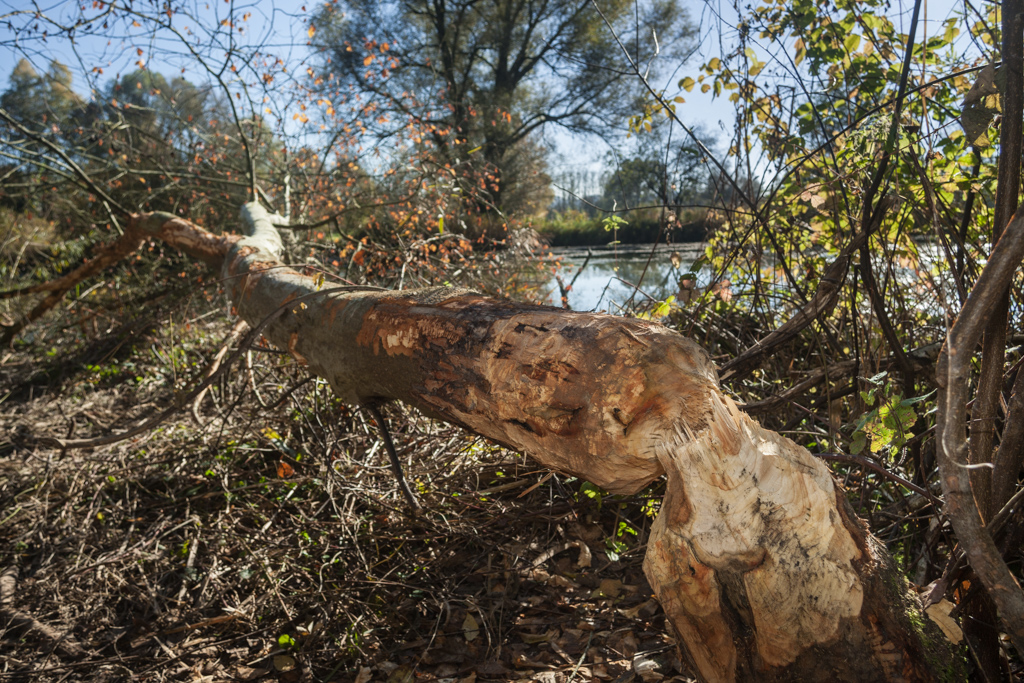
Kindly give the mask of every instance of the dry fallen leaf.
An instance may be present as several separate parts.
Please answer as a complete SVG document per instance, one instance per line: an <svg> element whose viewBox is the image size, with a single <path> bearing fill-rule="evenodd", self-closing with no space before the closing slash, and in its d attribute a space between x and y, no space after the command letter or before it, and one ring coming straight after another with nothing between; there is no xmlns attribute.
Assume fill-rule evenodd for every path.
<svg viewBox="0 0 1024 683"><path fill-rule="evenodd" d="M368 667L361 667L358 672L356 677L353 683L369 683L372 677L372 669Z"/></svg>
<svg viewBox="0 0 1024 683"><path fill-rule="evenodd" d="M579 568L589 568L592 564L592 554L588 546L585 542L577 541L571 544L579 549L579 554L577 562Z"/></svg>
<svg viewBox="0 0 1024 683"><path fill-rule="evenodd" d="M621 581L606 578L602 580L597 588L592 591L591 598L615 598L619 596L622 590L623 585Z"/></svg>
<svg viewBox="0 0 1024 683"><path fill-rule="evenodd" d="M477 666L477 673L487 676L499 676L509 674L510 670L498 660L489 660Z"/></svg>
<svg viewBox="0 0 1024 683"><path fill-rule="evenodd" d="M653 683L661 680L666 677L658 671L659 666L656 661L641 654L636 654L633 659L632 666L635 673L640 676L645 683Z"/></svg>
<svg viewBox="0 0 1024 683"><path fill-rule="evenodd" d="M296 668L297 664L296 660L292 656L285 654L273 656L273 664L275 669L279 672L285 672L290 671Z"/></svg>
<svg viewBox="0 0 1024 683"><path fill-rule="evenodd" d="M632 631L627 631L616 635L608 640L608 646L630 659L625 665L631 668L632 664L632 658L639 649L639 643L636 636Z"/></svg>
<svg viewBox="0 0 1024 683"><path fill-rule="evenodd" d="M470 642L479 636L479 625L471 613L467 613L462 625L465 641Z"/></svg>
<svg viewBox="0 0 1024 683"><path fill-rule="evenodd" d="M926 609L926 613L939 627L950 641L954 644L959 644L963 638L963 633L956 621L949 615L954 606L950 601L944 599L939 602L930 606Z"/></svg>
<svg viewBox="0 0 1024 683"><path fill-rule="evenodd" d="M555 575L549 577L546 581L547 584L554 587L563 588L573 588L577 587L577 584L566 577L559 575Z"/></svg>
<svg viewBox="0 0 1024 683"><path fill-rule="evenodd" d="M615 610L620 614L631 619L648 618L654 615L657 611L659 607L659 603L654 598L650 598L645 602L630 608L626 608Z"/></svg>
<svg viewBox="0 0 1024 683"><path fill-rule="evenodd" d="M995 66L990 64L979 73L972 87L965 97L962 108L961 120L968 142L979 147L986 147L991 145L987 135L988 130L997 114L1001 112L1000 92L997 82L997 72Z"/></svg>
<svg viewBox="0 0 1024 683"><path fill-rule="evenodd" d="M387 680L387 683L411 683L414 679L414 670L408 665L401 665L392 671Z"/></svg>
<svg viewBox="0 0 1024 683"><path fill-rule="evenodd" d="M520 633L520 636L524 643L529 644L535 644L550 641L557 633L557 629L552 629L542 634L538 634Z"/></svg>

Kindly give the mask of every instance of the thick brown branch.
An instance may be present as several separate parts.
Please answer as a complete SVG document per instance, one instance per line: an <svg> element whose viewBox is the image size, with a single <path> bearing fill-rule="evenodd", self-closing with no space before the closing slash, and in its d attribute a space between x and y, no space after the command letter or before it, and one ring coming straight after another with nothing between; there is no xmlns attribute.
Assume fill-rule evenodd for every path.
<svg viewBox="0 0 1024 683"><path fill-rule="evenodd" d="M1005 563L982 517L974 498L967 455L966 420L968 383L971 357L986 327L990 312L1002 297L1024 255L1024 216L1015 215L994 248L959 317L948 333L946 344L939 359L936 380L938 385L937 452L945 497L945 509L972 566L998 607L1000 619L1018 651L1024 654L1024 593Z"/></svg>
<svg viewBox="0 0 1024 683"><path fill-rule="evenodd" d="M237 236L216 236L172 214L159 212L147 214L133 214L122 236L108 244L98 247L96 255L71 272L55 280L16 291L14 294L42 292L50 292L29 313L4 330L0 338L0 347L10 344L18 334L49 311L61 301L66 293L85 280L115 264L134 252L145 239L149 238L161 240L214 267L220 267L229 246L238 240Z"/></svg>
<svg viewBox="0 0 1024 683"><path fill-rule="evenodd" d="M1017 486L1017 479L1024 462L1024 371L1018 370L1007 412L1004 430L994 458L994 467L992 483L991 502L993 509L1003 506L1009 500Z"/></svg>
<svg viewBox="0 0 1024 683"><path fill-rule="evenodd" d="M113 242L97 249L97 254L70 273L35 290L50 292L40 302L11 326L4 329L0 339L0 347L9 345L18 334L33 322L41 317L59 303L67 292L84 280L118 262L135 251L142 241L141 237L133 232L127 232Z"/></svg>
<svg viewBox="0 0 1024 683"><path fill-rule="evenodd" d="M1019 0L1006 0L1003 6L1002 70L1005 76L1005 86L1001 88L1003 117L1000 129L1000 152L998 164L998 179L992 235L993 242L998 240L1010 218L1017 210L1021 188L1022 134L1024 130L1024 3ZM988 322L984 333L980 376L971 418L969 461L973 466L992 462L992 452L1002 395L1009 302L1009 282L1006 289L988 312ZM993 478L1016 480L1019 470L994 472L990 467L980 467L972 472L974 494L983 515L987 518L999 504L992 499Z"/></svg>

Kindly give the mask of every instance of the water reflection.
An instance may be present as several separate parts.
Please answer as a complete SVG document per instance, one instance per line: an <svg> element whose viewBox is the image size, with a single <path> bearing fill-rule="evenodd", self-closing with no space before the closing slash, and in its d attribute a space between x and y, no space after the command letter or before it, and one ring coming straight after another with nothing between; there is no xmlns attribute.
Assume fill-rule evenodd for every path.
<svg viewBox="0 0 1024 683"><path fill-rule="evenodd" d="M581 273L580 268L587 259L588 247L554 248L551 253L561 259L563 267L559 274L566 286L576 277L568 298L571 309L579 311L604 311L619 313L628 308L631 297L636 307L676 296L679 303L686 304L687 288L680 289L680 276L696 270L696 282L690 282L690 293L697 295L710 285L714 274L707 265L693 266L705 253L705 244L688 243L672 245L620 245L616 247L591 247L589 261ZM925 240L913 244L913 252L892 260L879 253L873 257L879 282L906 307L931 315L940 315L947 305L958 303L956 292L942 248ZM748 280L752 275L731 267L722 282L712 287L716 290L723 285L727 291L718 293L723 299L750 294L753 283ZM772 257L765 255L759 274L761 287L771 286L778 295L790 291L782 270ZM561 306L560 291L554 275L546 277L546 300L549 305ZM640 282L639 292L633 287Z"/></svg>
<svg viewBox="0 0 1024 683"><path fill-rule="evenodd" d="M635 296L634 303L639 304L650 298L660 302L672 295L678 295L678 277L689 272L695 261L704 254L704 245L696 243L673 245L630 245L614 247L591 247L589 261L581 273L579 269L587 259L588 248L582 247L553 249L551 253L561 258L564 266L560 274L566 286L576 277L568 298L571 309L581 311L604 310L615 313L626 307L630 299ZM557 306L561 305L560 292L556 279L552 275L547 284L547 304ZM696 287L706 286L711 277L710 269L699 271ZM639 293L633 287L640 282Z"/></svg>

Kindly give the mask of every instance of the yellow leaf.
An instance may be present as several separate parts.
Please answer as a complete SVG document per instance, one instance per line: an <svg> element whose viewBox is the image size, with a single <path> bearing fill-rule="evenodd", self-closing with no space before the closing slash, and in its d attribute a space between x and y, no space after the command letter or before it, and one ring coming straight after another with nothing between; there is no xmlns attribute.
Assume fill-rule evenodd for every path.
<svg viewBox="0 0 1024 683"><path fill-rule="evenodd" d="M308 29L307 33L309 38L312 39L316 31L316 30L315 26L311 24Z"/></svg>

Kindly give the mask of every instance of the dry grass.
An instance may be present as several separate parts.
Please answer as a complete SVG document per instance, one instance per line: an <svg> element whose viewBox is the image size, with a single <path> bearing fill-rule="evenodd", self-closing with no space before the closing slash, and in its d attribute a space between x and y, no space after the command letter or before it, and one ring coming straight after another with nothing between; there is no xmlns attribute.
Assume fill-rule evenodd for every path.
<svg viewBox="0 0 1024 683"><path fill-rule="evenodd" d="M83 437L120 431L174 402L216 354L231 325L214 309L190 311L172 296L110 318L109 328L61 331L58 315L30 346L0 353L0 536L0 681L416 681L533 680L546 682L596 680L688 680L640 568L650 519L647 497L611 498L534 466L528 459L394 405L387 409L408 477L427 511L418 519L409 516L374 427L282 355L256 352L251 367L234 367L211 390L194 421L187 406L153 433L105 447L64 453L38 445L40 436ZM617 562L606 554L613 542L623 543Z"/></svg>

